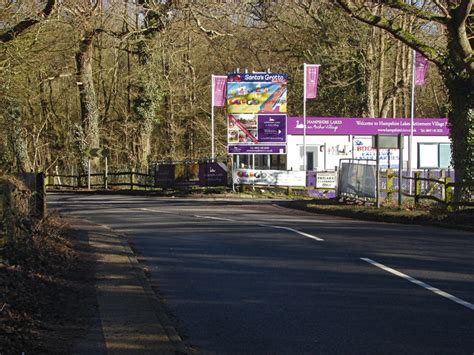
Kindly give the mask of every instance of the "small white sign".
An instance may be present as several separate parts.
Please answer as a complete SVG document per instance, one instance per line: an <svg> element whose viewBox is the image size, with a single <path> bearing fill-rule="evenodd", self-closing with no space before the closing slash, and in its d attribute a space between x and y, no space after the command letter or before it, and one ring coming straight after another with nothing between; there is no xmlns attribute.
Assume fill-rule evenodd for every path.
<svg viewBox="0 0 474 355"><path fill-rule="evenodd" d="M336 185L336 172L317 172L316 175L316 188L322 188L335 189Z"/></svg>

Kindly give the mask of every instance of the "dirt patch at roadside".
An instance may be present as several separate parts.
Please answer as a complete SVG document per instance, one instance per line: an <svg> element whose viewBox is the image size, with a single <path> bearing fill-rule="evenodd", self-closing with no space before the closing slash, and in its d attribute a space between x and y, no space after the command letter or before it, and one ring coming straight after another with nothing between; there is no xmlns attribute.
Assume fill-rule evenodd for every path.
<svg viewBox="0 0 474 355"><path fill-rule="evenodd" d="M0 354L18 354L22 353L47 354L71 353L75 344L88 329L91 316L97 310L93 274L94 263L90 253L86 235L69 233L63 220L50 216L40 221L24 226L22 236L16 236L14 241L8 244L6 251L8 263L0 265Z"/></svg>

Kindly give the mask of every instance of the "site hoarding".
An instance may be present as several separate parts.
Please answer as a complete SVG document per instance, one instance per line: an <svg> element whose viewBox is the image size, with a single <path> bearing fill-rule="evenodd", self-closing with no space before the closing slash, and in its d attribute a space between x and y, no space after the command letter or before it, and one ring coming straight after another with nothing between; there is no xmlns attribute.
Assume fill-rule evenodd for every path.
<svg viewBox="0 0 474 355"><path fill-rule="evenodd" d="M287 74L259 73L237 73L228 75L227 84L227 114L233 114L287 113Z"/></svg>
<svg viewBox="0 0 474 355"><path fill-rule="evenodd" d="M236 184L264 185L279 186L306 186L306 172L302 171L292 171L270 170L242 169L237 169L233 171L233 182Z"/></svg>

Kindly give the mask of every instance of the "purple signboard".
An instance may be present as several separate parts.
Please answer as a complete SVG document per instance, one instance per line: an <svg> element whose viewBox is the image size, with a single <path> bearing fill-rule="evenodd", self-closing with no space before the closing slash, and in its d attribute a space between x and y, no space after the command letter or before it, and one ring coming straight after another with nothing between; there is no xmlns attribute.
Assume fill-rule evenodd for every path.
<svg viewBox="0 0 474 355"><path fill-rule="evenodd" d="M257 145L228 145L228 153L231 154L286 154L286 145L267 145L259 144Z"/></svg>
<svg viewBox="0 0 474 355"><path fill-rule="evenodd" d="M227 168L225 164L221 163L213 162L207 163L201 163L199 171L199 186L226 186L228 183L227 178Z"/></svg>
<svg viewBox="0 0 474 355"><path fill-rule="evenodd" d="M267 115L245 114L228 114L228 144L236 144L240 143L247 144L272 143L286 143L286 115Z"/></svg>
<svg viewBox="0 0 474 355"><path fill-rule="evenodd" d="M306 135L365 135L388 134L399 134L410 135L410 118L361 118L327 117L306 117ZM447 118L414 118L413 134L417 136L449 136L449 130L447 126L448 123ZM304 135L303 117L288 117L288 135Z"/></svg>
<svg viewBox="0 0 474 355"><path fill-rule="evenodd" d="M258 122L257 126L258 132L258 141L264 143L286 143L286 115L258 115Z"/></svg>
<svg viewBox="0 0 474 355"><path fill-rule="evenodd" d="M184 188L196 186L202 187L221 186L227 186L227 169L226 164L214 162L205 162L207 163L173 164L160 164L156 166L155 173L155 186L163 188Z"/></svg>

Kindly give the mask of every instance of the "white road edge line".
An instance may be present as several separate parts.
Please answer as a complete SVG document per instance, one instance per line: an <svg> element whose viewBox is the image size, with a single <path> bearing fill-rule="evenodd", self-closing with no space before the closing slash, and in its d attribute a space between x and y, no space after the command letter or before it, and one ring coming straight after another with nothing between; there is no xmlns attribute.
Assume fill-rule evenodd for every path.
<svg viewBox="0 0 474 355"><path fill-rule="evenodd" d="M229 221L235 222L235 220L231 219L216 217L210 216L194 215L194 217L199 218L210 219L214 220Z"/></svg>
<svg viewBox="0 0 474 355"><path fill-rule="evenodd" d="M289 227L277 226L273 225L261 224L259 226L265 227L269 227L278 229L282 229L290 231L312 239L315 240L320 241L324 241L324 239L305 233Z"/></svg>
<svg viewBox="0 0 474 355"><path fill-rule="evenodd" d="M360 259L377 267L411 282L428 290L438 295L446 298L452 301L468 308L471 310L474 310L474 305L468 302L454 296L437 288L416 279L410 276L396 270L374 261L368 258L360 258Z"/></svg>

